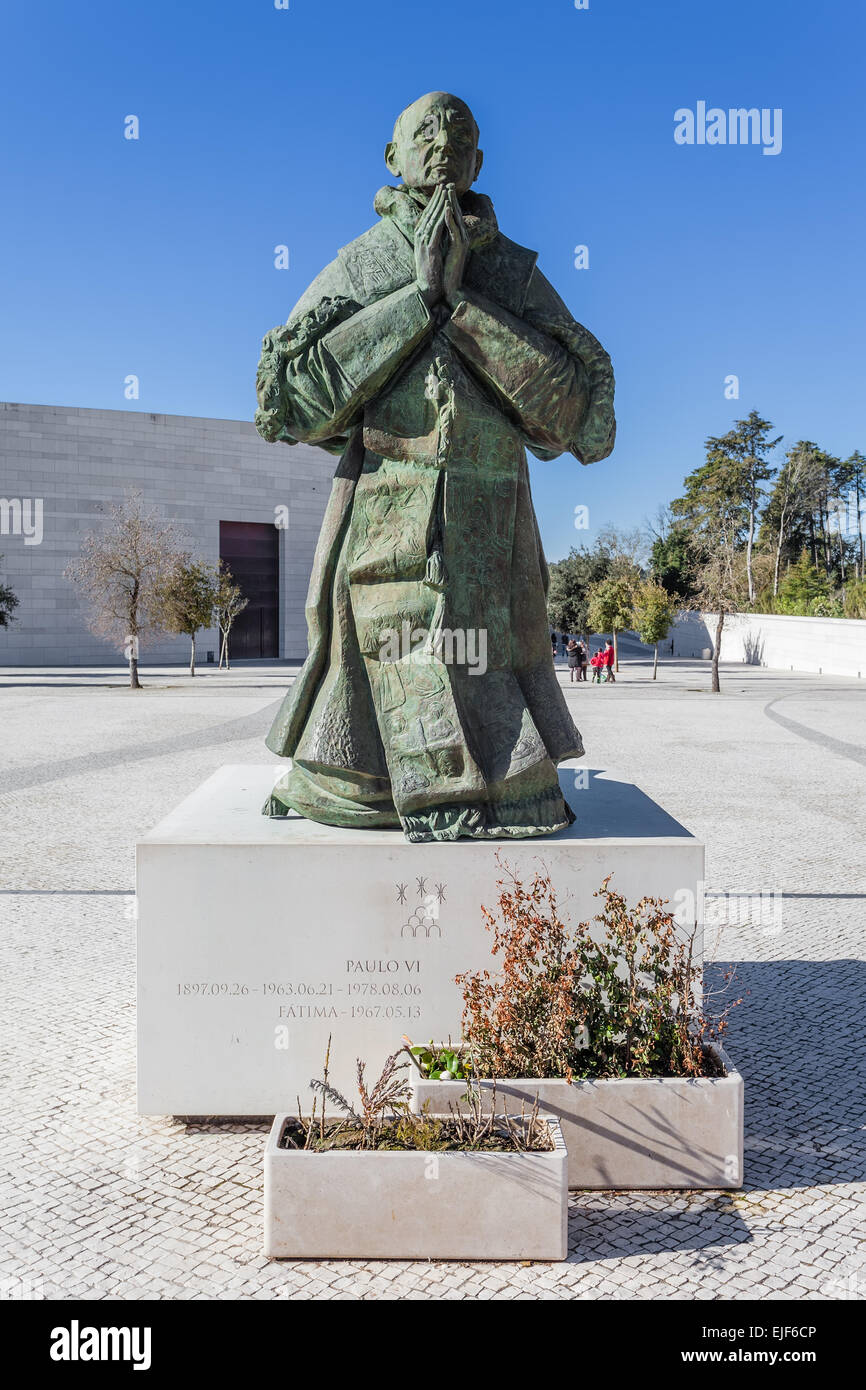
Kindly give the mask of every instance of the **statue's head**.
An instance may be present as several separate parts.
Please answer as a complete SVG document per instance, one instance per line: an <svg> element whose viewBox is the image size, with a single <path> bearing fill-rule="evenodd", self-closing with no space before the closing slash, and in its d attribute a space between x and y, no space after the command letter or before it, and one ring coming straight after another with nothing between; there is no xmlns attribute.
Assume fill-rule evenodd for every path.
<svg viewBox="0 0 866 1390"><path fill-rule="evenodd" d="M397 119L392 138L385 150L385 161L389 170L403 179L404 184L429 194L438 184L453 183L459 196L467 192L480 172L483 156L478 147L479 131L471 110L461 99L445 92L434 92L421 97L404 110Z"/></svg>

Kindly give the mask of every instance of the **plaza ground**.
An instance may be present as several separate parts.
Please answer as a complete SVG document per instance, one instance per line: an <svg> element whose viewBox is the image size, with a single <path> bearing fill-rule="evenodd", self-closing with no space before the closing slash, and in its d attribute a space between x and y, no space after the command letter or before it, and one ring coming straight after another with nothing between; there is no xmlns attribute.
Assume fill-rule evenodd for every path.
<svg viewBox="0 0 866 1390"><path fill-rule="evenodd" d="M0 1286L5 1297L137 1299L142 1298L846 1299L866 1296L863 997L866 993L866 871L863 830L866 807L866 689L861 681L723 665L721 697L710 695L708 662L664 662L655 683L647 656L627 641L620 679L613 687L570 686L564 666L559 674L587 747L588 763L629 777L707 844L708 956L719 970L735 962L742 1004L732 1016L728 1047L746 1082L745 1186L741 1192L578 1193L571 1196L569 1261L559 1265L381 1262L268 1262L261 1254L262 1150L266 1128L257 1124L190 1124L135 1113L134 842L222 763L277 762L262 740L295 667L260 663L188 677L181 668L144 669L145 691L129 692L121 668L0 669L0 911L4 1023ZM781 911L760 913L755 894L781 894Z"/></svg>

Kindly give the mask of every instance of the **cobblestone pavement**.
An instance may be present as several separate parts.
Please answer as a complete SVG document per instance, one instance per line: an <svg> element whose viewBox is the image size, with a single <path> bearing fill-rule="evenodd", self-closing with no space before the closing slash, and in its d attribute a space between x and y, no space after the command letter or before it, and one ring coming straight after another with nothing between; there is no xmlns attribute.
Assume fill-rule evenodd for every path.
<svg viewBox="0 0 866 1390"><path fill-rule="evenodd" d="M0 671L0 719L4 751L0 796L0 901L4 1031L0 1287L6 1297L579 1299L862 1298L866 1292L863 997L866 992L866 871L863 841L866 692L859 681L731 667L723 670L723 694L712 697L705 663L666 664L653 684L646 661L631 660L613 687L566 687L592 763L626 774L706 842L712 922L707 951L717 964L738 963L738 992L749 991L733 1018L727 1047L746 1077L746 1184L741 1193L576 1193L571 1202L569 1262L531 1265L380 1262L267 1262L260 1253L262 1125L196 1125L135 1115L133 842L221 763L274 761L261 741L289 672L286 667L246 665L228 674L205 670L193 681L175 668L150 673L144 693L124 691L120 671ZM764 891L783 895L781 921L742 910L744 897Z"/></svg>

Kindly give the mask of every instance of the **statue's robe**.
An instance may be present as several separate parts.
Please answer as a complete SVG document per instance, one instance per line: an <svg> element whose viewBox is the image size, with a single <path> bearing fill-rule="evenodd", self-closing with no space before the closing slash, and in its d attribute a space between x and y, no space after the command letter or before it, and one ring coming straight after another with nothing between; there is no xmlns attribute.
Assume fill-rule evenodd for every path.
<svg viewBox="0 0 866 1390"><path fill-rule="evenodd" d="M569 450L584 464L605 457L614 445L613 378L607 353L573 318L535 264L537 255L500 235L489 199L468 193L461 201L472 245L457 306L428 308L414 283L413 233L420 203L407 189L384 188L375 201L382 220L342 250L301 299L286 324L265 336L259 370L257 428L267 440L306 441L341 454L320 535L308 595L309 654L271 729L267 746L294 761L264 808L272 816L295 810L311 819L341 826L399 826L412 841L549 834L575 819L561 794L555 765L584 751L553 669L546 608L547 572L531 498L525 446L545 461Z"/></svg>

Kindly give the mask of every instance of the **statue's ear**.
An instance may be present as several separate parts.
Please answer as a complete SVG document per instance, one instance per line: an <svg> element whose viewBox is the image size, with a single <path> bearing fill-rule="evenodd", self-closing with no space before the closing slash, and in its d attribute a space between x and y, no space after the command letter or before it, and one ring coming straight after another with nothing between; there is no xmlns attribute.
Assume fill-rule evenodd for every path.
<svg viewBox="0 0 866 1390"><path fill-rule="evenodd" d="M476 155L474 180L477 180L483 163L483 153L481 150L477 150Z"/></svg>
<svg viewBox="0 0 866 1390"><path fill-rule="evenodd" d="M396 176L400 176L401 172L398 161L397 154L397 147L396 142L392 141L386 145L384 155L386 165L390 172Z"/></svg>

